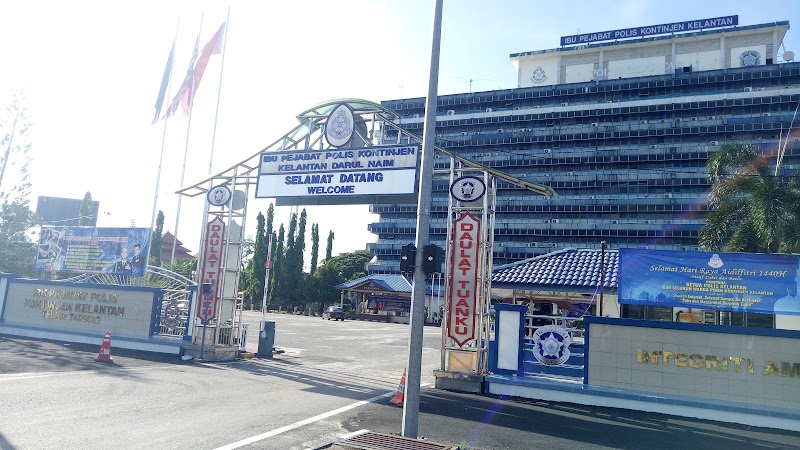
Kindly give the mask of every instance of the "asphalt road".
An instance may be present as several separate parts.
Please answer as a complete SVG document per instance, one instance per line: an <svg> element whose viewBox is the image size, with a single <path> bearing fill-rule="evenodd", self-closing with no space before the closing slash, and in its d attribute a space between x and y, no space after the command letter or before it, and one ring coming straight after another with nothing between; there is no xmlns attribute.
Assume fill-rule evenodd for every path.
<svg viewBox="0 0 800 450"><path fill-rule="evenodd" d="M174 449L195 448L300 449L321 447L348 433L363 429L387 433L400 433L403 410L389 403L405 365L408 331L406 325L352 321L338 322L303 316L269 315L276 323L276 345L287 351L271 360L252 360L213 364L182 362L174 356L151 357L144 353L112 349L113 364L94 363L99 347L0 336L0 449ZM800 434L623 410L514 399L505 399L449 392L423 387L420 409L419 435L431 441L460 444L476 449L582 449L661 448L800 449ZM433 383L431 372L439 363L439 328L425 328L422 383ZM252 322L250 338L255 342L260 314L246 312L244 320Z"/></svg>

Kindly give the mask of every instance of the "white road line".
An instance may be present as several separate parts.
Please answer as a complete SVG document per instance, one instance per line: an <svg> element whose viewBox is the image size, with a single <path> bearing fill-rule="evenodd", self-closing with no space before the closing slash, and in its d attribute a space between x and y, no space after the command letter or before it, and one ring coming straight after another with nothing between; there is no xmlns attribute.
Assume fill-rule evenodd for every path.
<svg viewBox="0 0 800 450"><path fill-rule="evenodd" d="M356 402L346 406L282 427L223 446L214 450L231 450L245 446L298 428L310 424L336 415L341 413L375 401L393 396L396 392L390 392L361 401Z"/></svg>
<svg viewBox="0 0 800 450"><path fill-rule="evenodd" d="M106 369L92 369L76 371L54 372L29 373L7 374L0 374L0 382L51 377L58 376L67 376L93 374L104 374L113 373L110 371L116 370L128 372L132 372L148 370L165 370L174 369L171 367L161 367L153 365L155 366L150 366L132 367L128 368L124 367L118 367Z"/></svg>

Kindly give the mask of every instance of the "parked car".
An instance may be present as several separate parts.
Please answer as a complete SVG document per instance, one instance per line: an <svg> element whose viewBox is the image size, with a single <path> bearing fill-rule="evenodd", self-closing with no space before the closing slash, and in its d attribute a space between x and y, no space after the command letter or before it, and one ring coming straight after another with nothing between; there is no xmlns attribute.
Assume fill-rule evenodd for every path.
<svg viewBox="0 0 800 450"><path fill-rule="evenodd" d="M326 319L331 320L331 319L338 320L344 320L345 314L343 310L340 306L329 306L322 314L322 319Z"/></svg>

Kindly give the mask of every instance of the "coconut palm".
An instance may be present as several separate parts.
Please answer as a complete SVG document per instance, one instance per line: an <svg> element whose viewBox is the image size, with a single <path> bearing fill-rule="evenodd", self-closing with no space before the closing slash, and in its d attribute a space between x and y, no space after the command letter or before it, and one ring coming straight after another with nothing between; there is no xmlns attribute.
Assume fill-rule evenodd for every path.
<svg viewBox="0 0 800 450"><path fill-rule="evenodd" d="M709 196L709 209L704 227L700 230L699 243L705 249L711 251L719 250L768 253L796 251L799 247L798 230L800 223L800 180L797 176L788 177L775 170L775 158L768 154L762 154L758 146L737 142L728 142L708 159L707 170L712 186Z"/></svg>

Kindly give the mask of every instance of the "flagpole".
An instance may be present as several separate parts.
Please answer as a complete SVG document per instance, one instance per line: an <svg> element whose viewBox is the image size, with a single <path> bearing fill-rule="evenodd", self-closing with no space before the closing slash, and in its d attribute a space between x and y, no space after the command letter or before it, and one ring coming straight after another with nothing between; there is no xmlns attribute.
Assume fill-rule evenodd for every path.
<svg viewBox="0 0 800 450"><path fill-rule="evenodd" d="M223 40L220 71L218 86L218 90L214 122L212 134L212 140L209 160L208 175L210 176L212 171L212 167L218 118L219 104L225 58L225 53L227 42L228 25L230 14L230 7L228 7L226 18L224 25ZM205 230L205 224L208 223L209 202L204 200L203 231ZM218 310L217 317L221 317L223 302L220 298L217 306ZM201 242L204 243L207 238L204 232L200 234L202 238ZM211 190L213 181L209 179L207 190ZM231 193L235 193L235 185L231 182ZM222 292L221 296L224 296L224 292L221 288L218 292ZM227 231L230 235L230 222ZM234 171L234 181L236 176ZM206 247L202 243L201 247ZM232 221L231 217L228 222ZM226 251L226 259L227 257L227 249Z"/></svg>
<svg viewBox="0 0 800 450"><path fill-rule="evenodd" d="M192 70L192 79L189 92L190 96L189 109L187 124L187 129L185 141L185 146L181 174L179 187L182 188L184 184L186 166L186 162L188 154L188 146L189 142L193 108L194 100L194 70ZM176 249L178 238L178 232L182 195L179 194L176 212L175 230L170 263L174 264ZM198 38L201 35L203 22L203 14L201 11L200 29L199 27Z"/></svg>
<svg viewBox="0 0 800 450"><path fill-rule="evenodd" d="M211 175L213 159L215 147L215 142L218 118L219 107L222 82L225 59L227 42L227 35L229 27L230 7L228 7L225 25L222 50L220 72L218 87L218 92L216 106L214 123L212 137L211 150L208 169L208 175Z"/></svg>
<svg viewBox="0 0 800 450"><path fill-rule="evenodd" d="M156 180L150 229L152 234L155 224L157 209L157 203L159 194L160 180L163 162L163 158L165 146L165 140L168 120L165 117L163 126L161 148ZM170 98L171 78L172 70L174 66L174 55L175 45L179 32L180 17L176 26L176 30L171 51L172 58L169 69L170 75L168 82L165 98L166 99Z"/></svg>

